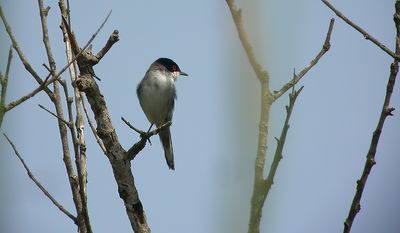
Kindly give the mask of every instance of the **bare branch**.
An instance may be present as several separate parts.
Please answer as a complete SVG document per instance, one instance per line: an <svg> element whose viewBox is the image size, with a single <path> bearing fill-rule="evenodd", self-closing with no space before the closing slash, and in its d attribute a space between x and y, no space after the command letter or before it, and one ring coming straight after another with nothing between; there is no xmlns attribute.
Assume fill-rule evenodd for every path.
<svg viewBox="0 0 400 233"><path fill-rule="evenodd" d="M61 121L68 126L69 126L69 122L64 119L56 114L52 112L43 106L44 105L38 104L38 106L44 110L49 113L56 118Z"/></svg>
<svg viewBox="0 0 400 233"><path fill-rule="evenodd" d="M40 77L31 66L27 59L20 48L13 34L10 26L3 12L1 5L0 6L0 16L2 19L3 23L10 38L12 42L13 48L16 50L19 57L25 68L39 84L43 84L43 81ZM46 93L50 96L51 96L52 92L46 86L44 89Z"/></svg>
<svg viewBox="0 0 400 233"><path fill-rule="evenodd" d="M146 135L146 132L136 128L137 127L135 127L128 121L123 117L121 117L121 120L130 128L135 131L142 136L142 135Z"/></svg>
<svg viewBox="0 0 400 233"><path fill-rule="evenodd" d="M146 141L149 141L150 137L151 137L157 134L161 131L171 126L172 122L170 121L167 122L161 126L149 132L145 132L136 128L133 126L127 121L122 117L121 118L129 127L141 135L141 140L136 143L127 151L126 156L125 156L127 160L133 160L140 151L145 147Z"/></svg>
<svg viewBox="0 0 400 233"><path fill-rule="evenodd" d="M102 141L98 135L95 128L93 123L89 115L88 110L85 103L84 97L82 94L82 105L88 122L94 136L95 136L96 140L104 154L108 153L106 151L106 149Z"/></svg>
<svg viewBox="0 0 400 233"><path fill-rule="evenodd" d="M15 154L21 162L27 172L28 176L43 193L47 198L49 198L52 203L63 213L67 216L76 224L77 218L65 209L62 205L58 203L58 201L54 198L52 196L44 187L35 177L30 170L23 159L20 155L16 147L13 143L5 133L3 133L4 136L13 149Z"/></svg>
<svg viewBox="0 0 400 233"><path fill-rule="evenodd" d="M265 188L266 196L268 196L269 191L273 183L273 180L277 170L279 163L282 158L283 150L286 140L287 133L289 128L290 127L289 122L295 103L296 100L303 88L303 85L298 91L294 90L294 86L293 85L292 93L289 94L289 104L286 108L286 117L282 131L279 139L277 139L277 149L276 147L274 158L272 163L271 168L267 177L265 180Z"/></svg>
<svg viewBox="0 0 400 233"><path fill-rule="evenodd" d="M396 31L395 48L396 46L396 54L394 62L390 65L390 73L387 85L385 97L382 108L379 120L376 128L373 134L368 152L366 158L366 160L362 174L359 180L357 180L357 185L356 192L353 199L349 212L348 216L344 223L344 233L349 233L350 231L355 217L361 208L360 201L369 175L371 171L373 166L376 164L375 159L378 144L383 127L387 116L391 116L394 108L390 107L390 102L394 86L398 72L399 68L398 61L396 58L400 55L400 1L397 0L395 4L395 13L393 18L395 23Z"/></svg>
<svg viewBox="0 0 400 233"><path fill-rule="evenodd" d="M46 68L46 69L50 74L52 72L50 68L51 67L49 67L44 63L41 65Z"/></svg>
<svg viewBox="0 0 400 233"><path fill-rule="evenodd" d="M82 99L79 90L73 85L75 104L75 109L76 113L75 122L76 134L75 129L71 126L71 134L73 135L73 139L75 152L75 162L77 167L79 183L80 187L80 193L84 208L82 212L86 222L89 223L89 218L87 206L87 178L86 155L86 144L84 130L84 123L82 113ZM69 38L65 32L65 27L63 27L63 32L64 40L66 48L66 52L67 60L69 61L73 60L73 54ZM69 70L71 82L74 85L76 78L76 67L74 63L73 65L69 66ZM70 121L73 122L72 109L71 104L68 105L69 117ZM67 17L70 21L69 13L64 11L65 8L62 8L62 13L63 18ZM90 225L88 225L88 232L91 232ZM72 103L72 96L70 101L67 103Z"/></svg>
<svg viewBox="0 0 400 233"><path fill-rule="evenodd" d="M11 28L8 24L0 6L0 14L2 18L3 22L12 41L14 49L16 50L21 60L25 67L32 75L36 80L40 80L37 82L41 85L29 93L19 99L12 102L5 106L5 113L34 96L41 91L45 89L48 94L52 93L47 86L58 80L61 76L76 59L86 50L97 35L100 30L104 25L111 13L111 11L105 20L102 24L92 36L82 49L81 49L77 55L72 58L62 69L49 80L50 74L47 76L45 81L41 81L41 79L33 69L20 49L18 44L12 32ZM95 56L99 56L98 60L100 60L109 49L118 39L118 32L119 31L115 30L109 39L105 47ZM45 17L47 9L46 7L43 12ZM8 77L8 71L6 71L5 77ZM47 69L50 71L52 70L44 64ZM3 91L5 97L5 90L4 92ZM6 69L9 70L9 68Z"/></svg>
<svg viewBox="0 0 400 233"><path fill-rule="evenodd" d="M114 30L112 34L110 36L106 44L96 55L96 57L98 61L102 59L103 57L115 43L119 41L119 34L118 30Z"/></svg>
<svg viewBox="0 0 400 233"><path fill-rule="evenodd" d="M112 10L110 10L110 11L99 27L91 37L84 47L84 49L80 49L78 45L78 43L72 31L65 18L66 17L62 17L63 21L63 25L65 28L71 43L73 52L78 56L82 50L84 50L89 47L89 46L92 42L103 27L109 18L112 12Z"/></svg>
<svg viewBox="0 0 400 233"><path fill-rule="evenodd" d="M10 46L9 51L7 62L5 76L5 80L7 80L8 82L9 77L9 73L11 65L11 62L13 57L12 46L11 48Z"/></svg>
<svg viewBox="0 0 400 233"><path fill-rule="evenodd" d="M111 10L98 29L96 31L84 47L84 49L80 49L78 45L78 43L70 27L68 24L64 13L63 14L62 20L63 20L62 28L64 35L64 37L68 37L68 40L71 46L71 48L73 52L73 54L76 54L77 60L82 59L80 60L84 59L77 56L81 54L82 54L82 50L86 50L85 53L85 59L89 61L90 65L86 65L85 67L91 75L93 77L94 77L100 81L100 80L101 79L96 76L92 66L96 65L100 60L92 53L90 43L92 42L103 27L109 18L112 12ZM116 29L113 34L115 33L114 39L115 41L114 42L109 44L110 48L114 43L118 41L118 32ZM65 7L61 6L61 4L59 4L62 12L65 12L66 12ZM108 51L109 47L107 50Z"/></svg>
<svg viewBox="0 0 400 233"><path fill-rule="evenodd" d="M260 82L265 83L269 82L269 76L266 70L264 70L260 64L259 64L253 51L253 49L248 39L242 22L242 18L241 9L238 9L235 4L234 0L226 0L226 1L228 5L234 22L239 36L239 38L244 48L249 61L256 75Z"/></svg>
<svg viewBox="0 0 400 233"><path fill-rule="evenodd" d="M285 84L279 91L274 91L273 100L274 101L280 97L281 96L294 85L298 83L301 79L311 68L317 64L320 59L330 48L330 39L334 24L334 19L332 18L329 25L328 31L326 36L325 41L320 51L312 61L305 67L303 69L298 75L295 75L294 79Z"/></svg>
<svg viewBox="0 0 400 233"><path fill-rule="evenodd" d="M11 46L9 50L7 62L5 76L0 79L1 85L1 92L0 105L3 106L5 105L6 94L8 85L9 75L10 68L13 55L12 51L12 47Z"/></svg>
<svg viewBox="0 0 400 233"><path fill-rule="evenodd" d="M126 211L134 231L140 233L146 233L150 232L145 213L136 188L130 164L125 158L126 152L122 147L119 141L114 127L111 121L104 97L101 93L98 86L93 78L89 77L91 74L85 69L80 69L81 73L76 82L78 88L85 93L94 115L97 125L97 133L102 140L106 149L108 158L112 166L114 177L118 185L118 191L126 207ZM78 62L79 67L84 66Z"/></svg>
<svg viewBox="0 0 400 233"><path fill-rule="evenodd" d="M124 202L124 205L133 230L137 233L149 233L150 229L148 225L145 213L136 188L130 162L125 159L126 152L122 147L119 141L114 127L111 122L111 121L104 97L101 93L98 86L93 78L93 63L91 58L95 56L85 52L77 61L80 73L80 75L75 81L76 86L80 91L85 93L94 115L97 125L97 133L103 142L107 152L106 155L109 160L113 170L114 177L118 185L118 191L121 198ZM79 52L79 47L73 33L67 28L69 40L70 40L73 53L76 54ZM66 19L63 16L63 24L67 27Z"/></svg>
<svg viewBox="0 0 400 233"><path fill-rule="evenodd" d="M242 20L241 9L238 9L235 5L234 0L226 0L228 5L240 39L242 45L246 53L248 59L261 85L261 104L259 125L258 138L257 153L255 163L253 189L251 201L251 211L248 232L251 233L256 233L260 232L260 226L261 214L267 194L264 176L267 146L268 144L268 129L270 109L275 100L282 95L302 78L319 60L330 48L330 39L333 28L334 20L332 19L330 23L329 28L325 42L321 51L311 62L311 63L302 70L298 76L294 75L295 82L291 81L282 87L281 90L272 94L269 87L270 78L266 70L263 69L256 59L252 48L245 32ZM276 140L280 143L284 143L284 140Z"/></svg>
<svg viewBox="0 0 400 233"><path fill-rule="evenodd" d="M324 4L328 6L336 15L344 21L363 35L366 40L370 40L372 42L380 48L385 52L395 59L395 60L400 61L400 57L399 54L396 54L372 36L359 26L353 22L344 15L338 10L330 3L326 0L321 0Z"/></svg>
<svg viewBox="0 0 400 233"><path fill-rule="evenodd" d="M27 100L33 97L38 93L44 89L44 87L48 85L49 83L48 81L50 77L50 75L48 75L42 84L24 96L12 102L11 102L5 106L6 111L8 111L21 104Z"/></svg>
<svg viewBox="0 0 400 233"><path fill-rule="evenodd" d="M9 72L11 64L12 56L13 56L12 51L12 47L10 47L8 57L5 74L4 78L0 71L0 83L1 87L0 100L0 129L4 118L4 116L7 111L7 107L5 104L7 90L9 77Z"/></svg>
<svg viewBox="0 0 400 233"><path fill-rule="evenodd" d="M88 210L86 185L87 183L86 156L86 146L84 141L83 132L83 122L80 110L80 100L75 97L75 106L79 117L76 118L77 122L75 122L77 127L78 135L77 137L74 126L74 121L73 117L72 108L73 98L68 96L67 88L66 83L62 83L67 100L68 106L68 113L70 124L69 126L73 143L75 156L75 161L77 169L79 186L79 192L82 209L78 209L78 216L81 214L82 218L79 225L80 232L86 233L90 233L92 232ZM68 24L65 19L67 16L69 19L69 12L66 12L65 7L64 1L59 1L59 5L61 12L63 31L64 33L65 25ZM67 53L67 59L69 62L73 61L72 53ZM67 46L71 42L64 35L64 40ZM70 73L74 72L73 67L69 67ZM77 93L75 86L74 89L74 96L76 97ZM75 54L79 55L79 52L84 51L79 49ZM72 82L74 81L74 77L71 77ZM77 56L77 60L81 58Z"/></svg>

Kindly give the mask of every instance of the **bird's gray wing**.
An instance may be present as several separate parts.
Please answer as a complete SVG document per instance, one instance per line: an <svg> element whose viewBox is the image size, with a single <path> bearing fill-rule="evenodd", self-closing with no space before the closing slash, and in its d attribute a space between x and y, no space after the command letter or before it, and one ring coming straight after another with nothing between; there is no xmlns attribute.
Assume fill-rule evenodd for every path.
<svg viewBox="0 0 400 233"><path fill-rule="evenodd" d="M175 85L172 85L172 89L171 87L169 92L168 99L168 104L167 102L168 108L168 112L165 120L167 121L171 121L173 116L174 107L175 103L175 101L177 98Z"/></svg>

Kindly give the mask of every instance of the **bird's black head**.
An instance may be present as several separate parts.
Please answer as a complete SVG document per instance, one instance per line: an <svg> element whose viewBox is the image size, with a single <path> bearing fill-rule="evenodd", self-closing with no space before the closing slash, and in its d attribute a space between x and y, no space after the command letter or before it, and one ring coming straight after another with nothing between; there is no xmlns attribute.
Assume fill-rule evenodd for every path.
<svg viewBox="0 0 400 233"><path fill-rule="evenodd" d="M173 72L177 72L175 71L181 72L181 71L178 65L172 60L168 58L160 58L156 60L156 62L164 66L168 71Z"/></svg>
<svg viewBox="0 0 400 233"><path fill-rule="evenodd" d="M180 75L187 76L188 76L188 74L180 70L179 66L172 60L168 58L159 58L153 63L159 64L165 67L169 72L177 74L176 75L176 77Z"/></svg>

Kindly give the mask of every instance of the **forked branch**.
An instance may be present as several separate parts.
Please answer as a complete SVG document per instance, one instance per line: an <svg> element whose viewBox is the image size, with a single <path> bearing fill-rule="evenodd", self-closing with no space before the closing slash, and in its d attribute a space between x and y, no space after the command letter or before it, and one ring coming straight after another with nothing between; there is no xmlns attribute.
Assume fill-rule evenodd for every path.
<svg viewBox="0 0 400 233"><path fill-rule="evenodd" d="M149 132L146 132L138 129L129 123L125 118L121 117L122 121L126 124L127 124L129 128L130 128L136 132L140 135L141 139L136 143L127 151L126 155L126 159L129 160L133 160L140 151L145 147L146 141L150 141L150 137L151 137L157 134L161 131L171 126L172 122L170 121L167 122L161 126Z"/></svg>
<svg viewBox="0 0 400 233"><path fill-rule="evenodd" d="M262 211L268 192L266 182L264 176L267 146L269 117L271 106L274 102L277 99L293 86L313 67L317 64L320 59L330 48L330 40L332 29L333 31L334 20L331 19L325 42L321 50L318 54L298 75L294 75L294 80L292 80L285 85L278 91L272 94L269 85L270 78L267 71L263 69L259 62L257 60L244 28L242 20L242 13L241 9L237 8L233 0L226 0L228 6L237 30L239 38L248 58L249 62L261 84L261 104L259 125L257 153L255 161L255 166L252 198L251 199L251 209L248 232L251 233L259 233ZM277 160L270 169L270 174L267 179L272 186L272 180L276 170L280 157L276 156ZM283 149L284 138L286 135L288 129L288 125L284 128L285 134L284 132L282 140L278 140L278 148ZM293 92L291 98L295 99L300 91L296 92ZM277 151L278 156L282 153ZM288 115L290 118L291 109Z"/></svg>
<svg viewBox="0 0 400 233"><path fill-rule="evenodd" d="M294 79L287 83L278 91L274 91L273 100L274 101L278 99L281 96L288 90L293 86L298 83L309 70L315 66L325 53L329 50L331 45L330 42L331 35L333 28L334 24L334 20L333 17L330 21L327 34L323 45L321 49L314 59L312 59L310 63L302 69L298 75L294 74Z"/></svg>

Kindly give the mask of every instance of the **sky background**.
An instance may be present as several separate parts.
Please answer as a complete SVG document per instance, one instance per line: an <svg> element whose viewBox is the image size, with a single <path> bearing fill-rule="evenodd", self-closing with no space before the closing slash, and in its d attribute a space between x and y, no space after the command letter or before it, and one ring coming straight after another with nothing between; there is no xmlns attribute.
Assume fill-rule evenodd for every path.
<svg viewBox="0 0 400 233"><path fill-rule="evenodd" d="M95 68L96 73L102 80L99 84L121 143L127 149L140 138L119 119L123 116L140 129L147 129L149 124L139 105L136 95L136 86L151 63L159 57L170 57L190 76L179 79L177 83L178 94L172 128L176 170L169 172L158 138L153 138L153 146L148 145L132 163L135 180L152 232L200 233L247 232L254 163L257 145L260 98L260 87L241 46L226 1L120 1L71 1L72 27L81 46L86 43L112 8L112 15L93 43L94 52L101 49L112 31L118 28L121 38ZM261 231L279 233L306 232L341 233L355 191L356 181L361 175L372 134L378 120L386 88L391 58L337 17L331 39L332 48L299 84L305 86L297 101L292 116L283 156L263 212ZM243 20L258 59L271 76L271 90L277 90L292 78L293 67L299 72L319 51L324 41L332 13L322 2L313 0L258 1L237 1L237 5L243 9ZM41 93L6 114L1 131L10 137L34 174L54 197L70 212L75 212L62 158L61 146L56 119L39 108L38 103L54 111L53 105L45 94ZM54 206L31 181L3 136L0 136L0 232L22 233L29 232L76 232L76 226ZM352 233L400 233L400 202L399 143L400 121L397 109L386 121L377 152L376 161L364 192L359 213L352 227ZM86 129L88 181L88 201L93 232L131 232L131 227L117 189L108 160L102 153L87 125ZM42 37L37 1L3 0L1 6L24 53L35 70L43 77L48 74L42 64L47 62ZM395 30L393 22L394 0L374 1L370 0L332 1L333 5L394 51ZM15 52L11 68L7 102L14 100L35 88L37 84L24 69ZM58 70L67 64L60 29L59 9L56 1L46 1L51 7L48 17L49 35ZM276 146L273 137L279 136L285 114L284 107L288 102L288 96L284 95L274 104L271 114L268 154L270 160ZM4 74L10 41L2 25L0 29L0 69ZM391 105L399 110L400 92L396 83ZM63 77L70 80L66 72Z"/></svg>

